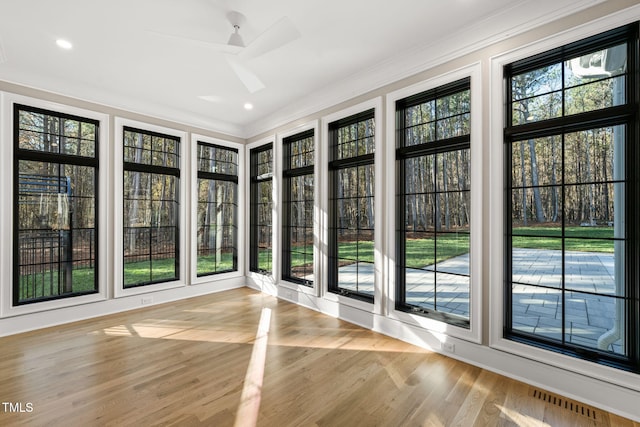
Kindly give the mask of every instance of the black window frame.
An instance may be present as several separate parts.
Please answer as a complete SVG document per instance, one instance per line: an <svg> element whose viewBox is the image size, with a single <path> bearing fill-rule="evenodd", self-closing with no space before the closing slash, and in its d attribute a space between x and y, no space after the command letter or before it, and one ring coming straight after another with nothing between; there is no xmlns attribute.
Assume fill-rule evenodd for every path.
<svg viewBox="0 0 640 427"><path fill-rule="evenodd" d="M466 329L470 329L471 312L468 318L438 310L411 304L406 302L406 241L405 212L407 191L405 182L406 170L405 160L426 156L434 156L440 154L471 149L471 127L468 134L451 137L439 138L436 131L434 140L412 145L406 145L406 131L404 115L407 109L428 102L436 102L445 97L464 92L471 92L471 77L466 77L456 81L445 84L396 101L395 105L396 123L396 199L396 288L395 292L396 296L395 309L404 312L440 321ZM471 271L469 271L469 311L471 308ZM437 107L436 106L434 122L439 120ZM434 244L437 248L435 235L442 231L434 231ZM471 115L471 104L466 114ZM465 233L471 237L471 230ZM464 191L470 193L470 188ZM435 251L433 257L438 257ZM440 193L434 190L434 194Z"/></svg>
<svg viewBox="0 0 640 427"><path fill-rule="evenodd" d="M64 299L85 295L99 293L100 243L100 226L99 171L100 161L99 157L100 149L100 121L98 120L26 105L14 102L13 107L13 227L13 290L12 303L13 307L48 301ZM81 292L70 292L36 298L31 298L20 301L20 266L20 245L19 241L20 229L19 219L20 215L19 207L20 183L20 161L27 161L85 167L92 167L94 171L94 179L93 186L97 193L94 197L94 210L95 216L93 232L94 243L92 261L94 268L94 286L92 290ZM46 115L57 118L59 120L72 120L80 123L89 123L95 127L93 157L31 150L20 148L20 111ZM73 263L73 247L71 250L65 251L71 259L67 263ZM64 277L65 281L71 275L71 271L66 267ZM54 136L60 139L59 145L65 137L62 132ZM70 238L71 245L74 239Z"/></svg>
<svg viewBox="0 0 640 427"><path fill-rule="evenodd" d="M249 264L249 271L266 275L272 274L273 270L272 244L273 234L273 214L271 213L269 224L264 224L259 222L259 206L264 203L259 200L259 187L261 183L271 182L271 197L268 203L270 212L272 212L273 196L273 148L273 143L268 143L250 150L250 205L249 209L250 229ZM268 172L260 174L259 156L270 149L272 153ZM268 247L260 247L259 236L261 227L266 227L272 231L270 233L271 239ZM265 249L267 250L269 262L271 268L267 270L260 268L260 251Z"/></svg>
<svg viewBox="0 0 640 427"><path fill-rule="evenodd" d="M126 267L125 258L125 241L123 238L123 252L122 289L133 289L151 285L166 283L180 280L181 274L181 264L180 262L181 250L180 238L181 234L180 226L181 208L181 157L182 138L177 136L135 127L133 126L123 126L123 150L121 154L123 157L123 174L128 171L176 177L176 182L175 195L174 199L177 207L174 236L175 245L174 254L175 258L174 265L174 277L155 280L143 281L127 285L125 281L125 271ZM127 131L128 132L138 133L152 137L168 139L175 141L177 147L176 152L176 167L172 167L131 162L126 161L124 152L127 148L125 141ZM149 248L150 271L153 272L153 256L151 231L148 236L150 241ZM124 234L127 227L123 221L122 233ZM123 199L125 193L124 188L126 184L123 179Z"/></svg>
<svg viewBox="0 0 640 427"><path fill-rule="evenodd" d="M339 154L340 147L339 140L339 129L373 119L375 124L375 108L370 109L332 122L328 124L329 160L328 166L329 176L328 240L328 292L370 303L374 302L375 296L367 293L347 289L339 286L339 254L337 233L340 227L339 223L337 202L339 193L338 189L339 179L338 174L343 170L375 165L375 145L371 153L344 157ZM359 246L361 230L359 220L356 230L358 237L355 248ZM363 263L375 264L375 260L371 262L361 261L358 254L355 259L350 260L358 264ZM360 138L356 135L356 154L358 151ZM374 202L374 213L375 211L375 193L370 196ZM359 284L360 272L356 271L356 278ZM371 136L375 144L375 130ZM375 232L372 227L371 232L375 241ZM358 194L357 199L363 197ZM375 267L373 273L375 278ZM347 199L343 197L339 199Z"/></svg>
<svg viewBox="0 0 640 427"><path fill-rule="evenodd" d="M292 189L291 181L296 178L311 176L315 182L315 159L312 164L298 167L292 164L293 156L291 150L294 143L310 138L313 140L313 154L315 154L315 129L311 129L283 138L282 146L283 148L283 158L282 181L283 188L282 195L282 239L281 262L281 279L287 281L309 287L314 287L314 281L293 276L292 271L292 255L294 251L291 244L292 240L291 235L291 207L294 202L291 195ZM311 256L312 260L311 272L314 273L313 257L315 249L311 240L312 251ZM302 227L311 229L313 235L313 227ZM311 200L312 205L316 200ZM308 253L304 252L305 258Z"/></svg>
<svg viewBox="0 0 640 427"><path fill-rule="evenodd" d="M232 223L230 226L233 230L232 263L232 267L218 270L217 268L211 271L199 273L196 267L196 277L203 277L238 271L238 227L237 223L238 215L238 187L239 179L238 175L239 171L239 150L236 148L197 140L196 149L201 146L205 146L211 148L228 151L235 153L238 161L235 165L237 174L231 174L220 172L205 171L200 169L200 162L201 158L197 157L197 188L199 188L200 180L228 182L235 183L235 199L232 203L235 205ZM200 249L198 247L196 257L196 266L200 256ZM216 224L216 227L229 227L229 225L220 225ZM196 203L200 203L199 197ZM199 227L199 223L196 225Z"/></svg>
<svg viewBox="0 0 640 427"><path fill-rule="evenodd" d="M504 280L503 288L504 302L504 318L503 337L513 341L624 370L640 373L640 261L640 224L637 219L640 215L640 206L636 203L640 198L640 113L640 91L639 23L635 22L516 62L504 66L505 119L504 138ZM615 354L569 342L566 338L566 311L564 302L562 306L562 336L560 340L513 329L513 317L512 272L513 267L512 250L513 243L511 191L515 190L511 169L513 143L520 141L542 137L559 136L564 141L565 135L575 132L592 130L623 125L626 130L624 161L625 176L622 182L625 187L625 238L610 238L609 240L623 240L625 249L624 266L625 296L612 296L624 300L627 322L625 326L627 355ZM563 64L573 58L627 43L626 103L574 114L565 113L565 96L562 96L562 113L559 117L522 124L513 124L512 95L511 80L513 76L557 63ZM559 237L564 251L566 235L564 212L562 218L562 233ZM565 288L565 273L563 262L561 291L563 303L565 292L576 292ZM576 184L567 184L563 181L560 186L564 195L564 188ZM559 93L563 94L567 89L563 83Z"/></svg>

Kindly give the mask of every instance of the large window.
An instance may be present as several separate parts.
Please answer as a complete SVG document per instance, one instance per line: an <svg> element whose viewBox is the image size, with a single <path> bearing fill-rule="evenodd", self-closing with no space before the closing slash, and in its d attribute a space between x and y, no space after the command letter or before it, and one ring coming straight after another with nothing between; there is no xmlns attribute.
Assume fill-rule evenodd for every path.
<svg viewBox="0 0 640 427"><path fill-rule="evenodd" d="M310 130L283 139L283 202L282 279L309 286L313 286L313 223L314 201L314 130Z"/></svg>
<svg viewBox="0 0 640 427"><path fill-rule="evenodd" d="M197 275L202 276L226 272L237 271L237 254L238 166L238 149L211 144L198 141L197 148L198 206L197 211Z"/></svg>
<svg viewBox="0 0 640 427"><path fill-rule="evenodd" d="M97 292L98 288L97 242L98 206L97 192L98 186L98 121L15 104L14 109L14 256L14 278L13 306Z"/></svg>
<svg viewBox="0 0 640 427"><path fill-rule="evenodd" d="M505 138L505 262L505 336L510 339L633 370L640 371L639 347L639 288L638 208L639 150L638 143L638 36L635 24L511 64L505 68L507 99Z"/></svg>
<svg viewBox="0 0 640 427"><path fill-rule="evenodd" d="M271 274L272 270L272 213L273 145L272 143L250 150L250 271L266 274Z"/></svg>
<svg viewBox="0 0 640 427"><path fill-rule="evenodd" d="M123 215L124 287L127 288L176 280L179 276L179 217L180 139L176 137L124 126L123 142L124 150L124 192Z"/></svg>
<svg viewBox="0 0 640 427"><path fill-rule="evenodd" d="M440 320L469 329L470 309L470 130L470 79L468 78L396 101L396 154L398 173L397 204L397 284L396 309Z"/></svg>
<svg viewBox="0 0 640 427"><path fill-rule="evenodd" d="M329 270L328 291L368 301L373 301L374 295L374 167L375 133L374 109L329 124L330 159L329 164Z"/></svg>

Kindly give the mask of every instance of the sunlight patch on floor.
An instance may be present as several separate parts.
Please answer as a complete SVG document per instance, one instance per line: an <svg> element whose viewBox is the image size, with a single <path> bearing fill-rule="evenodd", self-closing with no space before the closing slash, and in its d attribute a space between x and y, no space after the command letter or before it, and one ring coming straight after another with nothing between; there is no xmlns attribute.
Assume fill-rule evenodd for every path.
<svg viewBox="0 0 640 427"><path fill-rule="evenodd" d="M256 426L260 406L262 386L263 382L269 331L271 316L271 308L263 308L252 352L245 379L239 407L236 416L235 427Z"/></svg>

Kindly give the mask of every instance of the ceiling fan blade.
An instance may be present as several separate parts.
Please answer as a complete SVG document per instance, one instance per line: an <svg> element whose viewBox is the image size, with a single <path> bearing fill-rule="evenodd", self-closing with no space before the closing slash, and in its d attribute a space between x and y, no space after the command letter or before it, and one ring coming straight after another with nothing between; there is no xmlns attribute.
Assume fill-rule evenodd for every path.
<svg viewBox="0 0 640 427"><path fill-rule="evenodd" d="M291 20L285 16L279 20L261 34L242 51L239 55L246 60L255 58L278 48L299 38L301 34Z"/></svg>
<svg viewBox="0 0 640 427"><path fill-rule="evenodd" d="M226 57L227 61L237 76L240 80L245 86L250 93L254 93L266 87L259 78L236 58L227 55Z"/></svg>
<svg viewBox="0 0 640 427"><path fill-rule="evenodd" d="M243 48L239 46L230 45L225 43L218 43L197 39L186 37L179 35L175 35L167 33L159 32L151 30L145 30L149 33L154 35L182 41L186 41L191 43L198 44L217 51L221 53L237 55Z"/></svg>

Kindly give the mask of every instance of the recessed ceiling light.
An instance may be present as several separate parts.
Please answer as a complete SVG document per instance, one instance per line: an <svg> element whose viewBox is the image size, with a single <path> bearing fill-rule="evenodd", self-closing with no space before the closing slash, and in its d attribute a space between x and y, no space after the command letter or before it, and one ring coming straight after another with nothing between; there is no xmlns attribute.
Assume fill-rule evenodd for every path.
<svg viewBox="0 0 640 427"><path fill-rule="evenodd" d="M57 38L56 43L60 48L68 50L72 48L73 46L69 41L62 39L58 39Z"/></svg>
<svg viewBox="0 0 640 427"><path fill-rule="evenodd" d="M252 104L248 102L244 104L244 108L247 110L252 110L253 108L253 104Z"/></svg>

